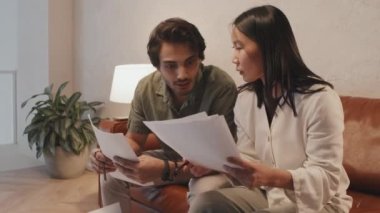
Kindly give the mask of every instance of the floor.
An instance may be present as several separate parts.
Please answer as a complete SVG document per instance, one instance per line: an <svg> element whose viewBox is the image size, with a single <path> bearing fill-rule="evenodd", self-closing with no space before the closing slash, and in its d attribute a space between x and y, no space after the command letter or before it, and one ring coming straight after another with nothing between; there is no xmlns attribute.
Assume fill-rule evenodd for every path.
<svg viewBox="0 0 380 213"><path fill-rule="evenodd" d="M87 171L80 177L72 179L56 179L50 178L46 171L44 166L33 167L9 171L0 171L0 213L35 213L46 213L51 212L58 213L62 212L77 213L88 212L98 208L97 199L97 175L93 172Z"/></svg>

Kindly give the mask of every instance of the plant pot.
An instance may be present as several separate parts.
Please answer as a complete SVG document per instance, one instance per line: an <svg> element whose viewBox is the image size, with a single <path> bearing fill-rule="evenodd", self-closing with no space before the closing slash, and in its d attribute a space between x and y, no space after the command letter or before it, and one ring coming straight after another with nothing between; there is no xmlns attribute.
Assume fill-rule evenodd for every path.
<svg viewBox="0 0 380 213"><path fill-rule="evenodd" d="M53 155L50 153L46 152L43 153L45 162L49 175L54 178L65 179L78 177L78 176L82 175L86 167L89 157L89 147L85 148L80 155L76 155L65 151L60 147L56 147L55 154Z"/></svg>

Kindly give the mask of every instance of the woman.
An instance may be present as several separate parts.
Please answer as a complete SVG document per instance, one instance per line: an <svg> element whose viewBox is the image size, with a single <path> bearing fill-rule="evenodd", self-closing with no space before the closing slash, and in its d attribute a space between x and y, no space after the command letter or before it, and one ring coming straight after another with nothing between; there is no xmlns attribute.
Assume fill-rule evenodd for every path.
<svg viewBox="0 0 380 213"><path fill-rule="evenodd" d="M311 71L302 60L290 25L285 15L277 8L268 5L250 9L237 17L233 22L232 37L234 52L233 62L237 70L247 83L241 87L235 108L235 121L238 128L238 147L241 153L242 159L231 158L227 160L234 166L224 166L228 174L245 186L228 188L206 192L195 198L190 207L190 212L348 212L352 204L352 199L345 193L350 181L342 165L343 155L343 112L339 96L332 90L333 86Z"/></svg>

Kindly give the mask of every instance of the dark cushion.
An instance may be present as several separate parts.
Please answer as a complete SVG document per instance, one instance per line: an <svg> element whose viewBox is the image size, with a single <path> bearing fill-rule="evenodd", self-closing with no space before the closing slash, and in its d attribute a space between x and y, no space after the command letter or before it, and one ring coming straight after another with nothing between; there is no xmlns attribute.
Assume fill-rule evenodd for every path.
<svg viewBox="0 0 380 213"><path fill-rule="evenodd" d="M380 211L380 197L378 196L373 195L356 191L352 191L350 190L349 189L348 194L353 197L353 203L352 208L349 213L379 213Z"/></svg>
<svg viewBox="0 0 380 213"><path fill-rule="evenodd" d="M186 213L189 207L187 203L186 194L188 190L186 186L180 185L169 185L161 187L156 187L160 190L153 192L146 187L130 187L130 194L133 200L141 204L146 205L160 212L171 213L171 212L176 213Z"/></svg>

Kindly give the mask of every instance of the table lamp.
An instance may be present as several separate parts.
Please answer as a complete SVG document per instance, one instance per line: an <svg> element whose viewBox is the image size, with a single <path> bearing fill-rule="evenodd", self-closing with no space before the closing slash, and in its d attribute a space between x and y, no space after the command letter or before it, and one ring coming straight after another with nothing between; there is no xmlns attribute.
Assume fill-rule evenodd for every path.
<svg viewBox="0 0 380 213"><path fill-rule="evenodd" d="M155 70L155 67L150 64L129 64L125 65L119 65L115 66L113 78L110 95L110 101L120 103L130 104L132 101L134 95L135 89L139 81L144 77ZM123 118L127 120L127 117ZM123 119L122 117L118 119Z"/></svg>

